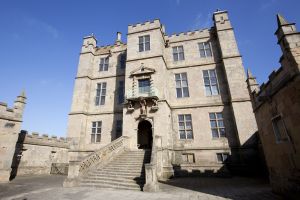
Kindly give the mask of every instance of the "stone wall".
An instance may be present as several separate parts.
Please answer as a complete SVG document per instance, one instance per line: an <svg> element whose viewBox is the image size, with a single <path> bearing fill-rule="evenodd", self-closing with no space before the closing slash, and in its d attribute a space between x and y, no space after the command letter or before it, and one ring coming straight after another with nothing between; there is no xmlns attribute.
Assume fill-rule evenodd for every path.
<svg viewBox="0 0 300 200"><path fill-rule="evenodd" d="M289 23L279 15L277 15L278 27L276 34L278 38L278 43L282 50L283 55L280 59L281 67L277 70L272 72L269 76L269 80L259 87L254 76L248 70L248 88L251 93L252 102L258 127L259 133L263 148L269 173L270 181L273 191L287 196L287 199L300 199L300 134L300 122L299 124L300 115L300 35L297 31L294 23Z"/></svg>
<svg viewBox="0 0 300 200"><path fill-rule="evenodd" d="M69 142L64 138L59 138L59 139L55 136L49 137L46 134L40 135L37 133L33 133L29 135L26 131L20 131L18 139L16 145L12 167L12 172L13 176L20 175L27 175L50 174L50 172L55 173L62 174L66 174L65 168L68 162L68 156Z"/></svg>

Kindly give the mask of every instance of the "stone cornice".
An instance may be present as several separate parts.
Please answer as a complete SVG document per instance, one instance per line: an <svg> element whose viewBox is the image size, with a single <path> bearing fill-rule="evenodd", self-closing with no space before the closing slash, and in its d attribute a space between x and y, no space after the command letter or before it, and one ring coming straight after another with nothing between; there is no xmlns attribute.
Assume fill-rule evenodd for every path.
<svg viewBox="0 0 300 200"><path fill-rule="evenodd" d="M88 116L95 115L101 115L112 114L119 113L123 113L123 110L116 110L116 111L100 112L79 112L81 111L77 112L70 112L69 115L84 115Z"/></svg>
<svg viewBox="0 0 300 200"><path fill-rule="evenodd" d="M1 116L0 115L0 119L5 120L17 122L24 122L20 119L16 119L11 117Z"/></svg>
<svg viewBox="0 0 300 200"><path fill-rule="evenodd" d="M83 76L79 76L74 78L77 79L88 78L90 80L107 79L106 78L123 77L126 75L124 74L125 75L121 74L123 75L118 74L120 75L113 75L107 76L97 77Z"/></svg>
<svg viewBox="0 0 300 200"><path fill-rule="evenodd" d="M176 43L184 42L196 40L203 39L207 39L208 38L209 40L210 36L204 36L202 37L194 38L181 40L175 41L169 41L169 44Z"/></svg>

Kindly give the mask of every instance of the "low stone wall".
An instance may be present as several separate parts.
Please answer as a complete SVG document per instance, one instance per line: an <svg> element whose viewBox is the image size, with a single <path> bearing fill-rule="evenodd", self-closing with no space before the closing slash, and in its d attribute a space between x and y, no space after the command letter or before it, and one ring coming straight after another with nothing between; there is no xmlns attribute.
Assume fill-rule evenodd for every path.
<svg viewBox="0 0 300 200"><path fill-rule="evenodd" d="M62 174L66 174L67 169L65 169L69 160L68 161L68 156L69 142L64 138L59 139L55 136L49 137L46 134L40 135L37 133L33 133L30 135L25 131L21 131L16 145L12 167L12 171L13 177L17 175L29 175L46 174L55 173ZM56 166L56 171L53 167L55 162Z"/></svg>

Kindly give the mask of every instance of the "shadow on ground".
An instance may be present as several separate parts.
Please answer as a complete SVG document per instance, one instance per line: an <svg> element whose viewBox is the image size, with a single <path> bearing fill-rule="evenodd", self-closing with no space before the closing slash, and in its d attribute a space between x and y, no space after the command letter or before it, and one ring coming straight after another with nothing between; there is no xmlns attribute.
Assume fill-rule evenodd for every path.
<svg viewBox="0 0 300 200"><path fill-rule="evenodd" d="M262 199L272 199L278 200L282 199L281 197L276 195L272 192L270 187L266 179L253 178L235 177L230 178L210 177L178 177L180 178L175 178L165 181L160 181L160 188L162 192L186 192L190 191L202 193L218 197L227 198L234 200L249 199L253 200Z"/></svg>

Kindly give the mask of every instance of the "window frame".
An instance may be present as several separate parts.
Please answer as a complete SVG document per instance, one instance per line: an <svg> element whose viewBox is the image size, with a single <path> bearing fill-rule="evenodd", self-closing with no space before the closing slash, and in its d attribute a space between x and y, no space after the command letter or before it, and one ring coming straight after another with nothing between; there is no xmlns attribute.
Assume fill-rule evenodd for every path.
<svg viewBox="0 0 300 200"><path fill-rule="evenodd" d="M101 143L102 126L102 121L92 121L91 136L91 138L90 143L93 144Z"/></svg>
<svg viewBox="0 0 300 200"><path fill-rule="evenodd" d="M230 157L230 153L228 152L220 152L216 153L217 162L220 163L224 163L228 162L228 158ZM219 160L219 156L218 158L219 154L221 156L221 160ZM226 158L224 158L225 156L226 154Z"/></svg>
<svg viewBox="0 0 300 200"><path fill-rule="evenodd" d="M202 70L202 77L204 86L205 96L209 97L210 96L219 96L220 94L220 89L218 80L217 71L215 68L213 69L208 69ZM216 82L214 85L211 80L212 78L210 77L212 77L210 72L214 71L212 72L214 72L216 80ZM213 94L213 86L216 86L217 90L217 94ZM207 92L207 88L205 87L209 87L210 93L209 95ZM208 78L209 82L209 84L206 84L206 78ZM205 75L205 72L207 72L208 76Z"/></svg>
<svg viewBox="0 0 300 200"><path fill-rule="evenodd" d="M212 139L214 139L227 138L226 129L224 121L224 117L222 112L209 112L209 117L211 132ZM217 130L218 137L215 137L214 132L213 130ZM212 125L212 120L216 125L214 128ZM218 118L218 114L221 114L222 116L222 118ZM222 121L223 126L219 126L220 123L218 122ZM221 129L225 130L224 131L224 134L221 134ZM215 115L214 116L214 118L211 118L211 114Z"/></svg>
<svg viewBox="0 0 300 200"><path fill-rule="evenodd" d="M275 141L277 144L280 143L289 141L289 138L287 130L282 114L278 114L273 117L272 117L271 121L274 135L275 137ZM276 123L275 125L276 121L283 123L281 124L283 129L283 133L280 133L280 130L277 124Z"/></svg>
<svg viewBox="0 0 300 200"><path fill-rule="evenodd" d="M98 106L105 105L105 102L107 90L107 82L99 82L101 83L97 83L96 92L95 102L95 106ZM100 88L99 86L100 84ZM104 86L105 84L105 88Z"/></svg>
<svg viewBox="0 0 300 200"><path fill-rule="evenodd" d="M194 139L193 130L192 119L192 115L190 114L178 114L178 125L179 139L182 140L192 140ZM191 138L188 138L188 133L186 132L190 131L191 134ZM183 135L181 133L183 130L185 138L180 137ZM187 123L190 123L190 128L187 128ZM190 118L190 120L186 120L187 116L191 117ZM183 121L181 121L180 116L183 116ZM183 124L183 129L181 128L182 126L182 122Z"/></svg>
<svg viewBox="0 0 300 200"><path fill-rule="evenodd" d="M207 42L199 42L198 45L199 52L200 58L212 58L213 56L212 46L210 41L205 41ZM210 52L210 56L207 55L207 50L211 51ZM202 56L201 52L202 49L203 51L204 52L204 56ZM206 48L206 44L210 45L209 46L209 48ZM201 45L203 45L203 49L201 47Z"/></svg>
<svg viewBox="0 0 300 200"><path fill-rule="evenodd" d="M149 34L147 35L139 36L138 39L138 46L139 52L141 52L150 51L151 47L149 46L151 45L150 40L150 36ZM148 42L147 40L148 37Z"/></svg>
<svg viewBox="0 0 300 200"><path fill-rule="evenodd" d="M183 45L178 45L180 46L176 46L172 47L173 61L177 62L185 60L184 51ZM180 48L182 49L180 52ZM182 55L182 57L179 56Z"/></svg>
<svg viewBox="0 0 300 200"><path fill-rule="evenodd" d="M181 155L182 163L186 164L190 164L195 163L195 154L193 153L182 153ZM191 157L192 160L190 160ZM187 159L184 159L185 158Z"/></svg>
<svg viewBox="0 0 300 200"><path fill-rule="evenodd" d="M189 88L187 73L185 72L181 72L183 73L175 73L175 82L176 94L176 98L188 98L190 97ZM186 89L187 94L185 97L184 89ZM185 74L186 79L183 78L182 74ZM180 82L180 87L178 87L177 82ZM184 85L183 82L186 81L186 86L182 86ZM181 96L178 95L178 91L180 90L180 92ZM176 75L177 77L178 74L180 78L178 79L177 79Z"/></svg>
<svg viewBox="0 0 300 200"><path fill-rule="evenodd" d="M100 58L99 69L100 72L104 71L108 71L109 65L109 57L107 56L108 57L104 57Z"/></svg>
<svg viewBox="0 0 300 200"><path fill-rule="evenodd" d="M151 83L150 78L145 78L141 79L138 79L138 93L142 95L149 95L151 91ZM149 84L150 85L140 87L140 83L144 82L142 81L146 82L146 80ZM146 90L143 88L147 88L147 90Z"/></svg>

